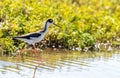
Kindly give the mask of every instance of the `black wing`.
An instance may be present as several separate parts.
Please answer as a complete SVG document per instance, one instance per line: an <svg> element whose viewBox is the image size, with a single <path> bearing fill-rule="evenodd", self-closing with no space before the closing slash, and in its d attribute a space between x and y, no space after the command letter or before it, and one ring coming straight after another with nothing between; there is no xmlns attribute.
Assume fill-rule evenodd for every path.
<svg viewBox="0 0 120 78"><path fill-rule="evenodd" d="M29 39L33 37L38 37L42 35L39 33L32 33L27 35L16 37L13 38L22 38Z"/></svg>

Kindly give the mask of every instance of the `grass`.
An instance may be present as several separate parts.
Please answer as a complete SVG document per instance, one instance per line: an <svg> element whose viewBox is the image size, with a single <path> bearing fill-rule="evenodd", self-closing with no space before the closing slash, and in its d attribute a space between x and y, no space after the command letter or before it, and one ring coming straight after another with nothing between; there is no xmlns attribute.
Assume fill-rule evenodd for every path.
<svg viewBox="0 0 120 78"><path fill-rule="evenodd" d="M46 47L59 47L66 48L70 49L74 47L78 47L83 48L88 47L94 44L99 41L101 42L105 42L109 41L112 43L113 41L115 46L116 44L114 43L120 43L120 1L116 0L66 0L39 0L0 0L0 20L2 24L0 27L0 49L5 52L16 52L16 47L20 48L24 43L20 41L16 41L14 42L11 38L11 36L16 36L25 34L39 30L43 28L45 22L48 18L52 18L54 19L56 24L57 24L62 27L60 28L52 26L48 29L50 30L46 37L41 43L40 48L41 46Z"/></svg>

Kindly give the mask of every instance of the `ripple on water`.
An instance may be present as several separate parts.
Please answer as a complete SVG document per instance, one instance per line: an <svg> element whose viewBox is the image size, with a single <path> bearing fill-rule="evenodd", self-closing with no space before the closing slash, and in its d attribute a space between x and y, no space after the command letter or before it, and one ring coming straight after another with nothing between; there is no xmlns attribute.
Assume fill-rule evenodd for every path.
<svg viewBox="0 0 120 78"><path fill-rule="evenodd" d="M36 78L120 78L120 73L119 75L120 69L120 54L118 53L106 53L100 52L102 53L97 53L93 55L92 53L84 53L86 54L80 53L73 53L75 54L70 53L66 54L58 53L48 54L50 53L43 53L42 59L44 60L44 63L40 65L40 66L37 70L36 74ZM28 57L24 59L24 62L21 61L17 64L19 65L19 69L16 68L16 65L14 61L13 62L11 57L10 59L12 60L8 61L9 60L4 61L4 59L1 59L0 62L0 78L32 78L35 66L37 66L39 63L39 61L37 61L33 58L30 58Z"/></svg>

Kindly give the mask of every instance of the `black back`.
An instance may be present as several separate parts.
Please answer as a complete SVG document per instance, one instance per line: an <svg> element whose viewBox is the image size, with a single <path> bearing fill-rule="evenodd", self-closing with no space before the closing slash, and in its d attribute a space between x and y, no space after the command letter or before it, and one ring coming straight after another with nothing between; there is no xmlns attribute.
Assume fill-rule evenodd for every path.
<svg viewBox="0 0 120 78"><path fill-rule="evenodd" d="M34 38L41 36L41 34L39 33L32 33L24 36L16 37L13 38L22 38L29 39L33 37Z"/></svg>

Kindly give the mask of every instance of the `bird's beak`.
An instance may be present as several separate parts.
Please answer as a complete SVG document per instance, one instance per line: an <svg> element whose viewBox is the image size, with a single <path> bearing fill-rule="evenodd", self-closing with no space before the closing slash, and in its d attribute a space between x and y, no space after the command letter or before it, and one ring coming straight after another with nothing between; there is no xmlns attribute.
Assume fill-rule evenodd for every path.
<svg viewBox="0 0 120 78"><path fill-rule="evenodd" d="M53 22L54 25L61 28L61 27L54 23Z"/></svg>
<svg viewBox="0 0 120 78"><path fill-rule="evenodd" d="M58 25L54 23L53 23L56 27Z"/></svg>

